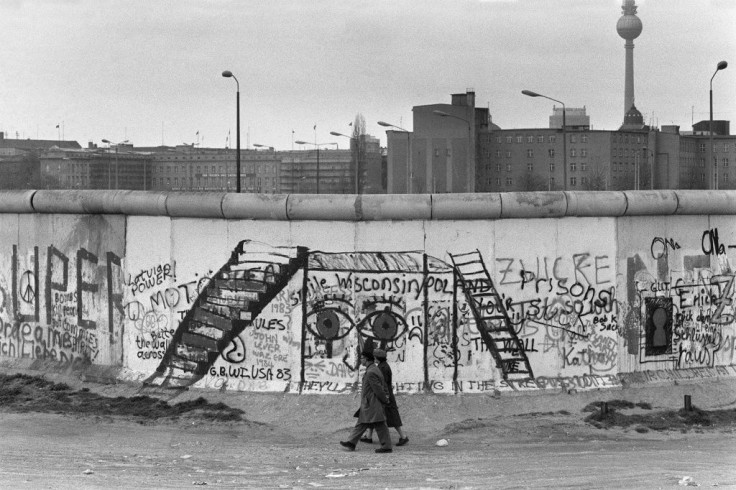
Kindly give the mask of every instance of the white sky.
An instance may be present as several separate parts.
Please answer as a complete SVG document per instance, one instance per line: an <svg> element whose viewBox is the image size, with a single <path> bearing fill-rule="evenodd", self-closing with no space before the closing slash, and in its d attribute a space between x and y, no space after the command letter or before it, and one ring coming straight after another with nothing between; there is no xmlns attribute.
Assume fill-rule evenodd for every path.
<svg viewBox="0 0 736 490"><path fill-rule="evenodd" d="M231 70L241 83L241 147L258 143L291 150L292 138L315 141L322 143L337 141L343 149L349 141L329 135L330 131L349 133L348 123L360 112L365 117L368 132L385 140L385 129L376 124L380 119L412 130L412 106L450 102L450 94L475 89L477 106L489 106L493 121L503 128L547 127L554 102L522 96L524 88L564 101L568 107L586 107L594 129L618 129L624 114L624 41L614 30L621 13L621 0L21 0L0 0L0 129L9 137L58 139L57 124L61 124L65 139L81 143L129 140L137 146L198 142L204 147L223 147L229 130L235 147L235 81L221 77L222 70ZM679 125L689 131L692 121L707 120L709 82L719 60L732 64L714 78L714 118L732 120L732 132L736 132L736 0L636 0L644 29L634 48L636 105L648 122Z"/></svg>

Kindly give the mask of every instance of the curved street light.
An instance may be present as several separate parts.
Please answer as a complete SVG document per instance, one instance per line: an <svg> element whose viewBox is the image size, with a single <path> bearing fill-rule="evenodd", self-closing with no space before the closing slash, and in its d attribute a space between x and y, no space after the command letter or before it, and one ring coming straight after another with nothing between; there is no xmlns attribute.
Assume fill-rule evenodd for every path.
<svg viewBox="0 0 736 490"><path fill-rule="evenodd" d="M523 90L520 92L524 95L531 97L540 97L548 99L561 104L563 109L562 125L563 145L563 190L567 190L568 185L567 180L567 170L566 131L566 110L565 105L562 101L528 90Z"/></svg>
<svg viewBox="0 0 736 490"><path fill-rule="evenodd" d="M408 132L410 132L409 131L401 127L397 126L393 124L382 121L377 121L377 124L383 127L388 127L395 128L401 131ZM439 111L437 112L442 112L440 111Z"/></svg>
<svg viewBox="0 0 736 490"><path fill-rule="evenodd" d="M226 78L232 78L235 80L237 89L236 94L236 180L236 192L241 193L241 174L240 151L240 105L239 100L240 98L239 81L231 71L226 70L222 72L222 76Z"/></svg>
<svg viewBox="0 0 736 490"><path fill-rule="evenodd" d="M710 80L710 103L709 134L709 153L708 151L709 159L710 177L712 180L712 186L714 189L718 189L717 161L714 161L713 152L713 91L712 87L713 79L718 72L719 71L725 69L729 64L725 61L720 61L717 65L716 69Z"/></svg>

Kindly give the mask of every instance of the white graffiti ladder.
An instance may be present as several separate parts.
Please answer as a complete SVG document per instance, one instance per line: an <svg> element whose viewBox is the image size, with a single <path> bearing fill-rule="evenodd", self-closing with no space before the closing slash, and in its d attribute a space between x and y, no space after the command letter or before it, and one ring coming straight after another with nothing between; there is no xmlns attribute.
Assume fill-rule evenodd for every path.
<svg viewBox="0 0 736 490"><path fill-rule="evenodd" d="M144 385L174 388L188 387L203 377L226 348L256 319L261 312L285 287L298 270L306 266L308 254L306 247L290 247L259 250L247 239L237 245L228 262L210 279L180 323L164 356L155 373L144 381Z"/></svg>
<svg viewBox="0 0 736 490"><path fill-rule="evenodd" d="M460 286L464 292L482 338L502 373L504 379L522 379L534 377L531 367L523 346L514 329L502 299L498 293L491 279L480 252L476 249L475 251L461 254L449 254Z"/></svg>

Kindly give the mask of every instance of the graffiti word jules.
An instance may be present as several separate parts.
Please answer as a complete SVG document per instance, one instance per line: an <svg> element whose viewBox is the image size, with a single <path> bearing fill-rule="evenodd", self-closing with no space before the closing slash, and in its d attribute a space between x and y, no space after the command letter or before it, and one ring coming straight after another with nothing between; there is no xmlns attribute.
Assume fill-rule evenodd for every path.
<svg viewBox="0 0 736 490"><path fill-rule="evenodd" d="M163 284L168 279L174 280L171 264L164 264L152 267L141 272L132 279L129 284L133 295L141 293L147 290Z"/></svg>

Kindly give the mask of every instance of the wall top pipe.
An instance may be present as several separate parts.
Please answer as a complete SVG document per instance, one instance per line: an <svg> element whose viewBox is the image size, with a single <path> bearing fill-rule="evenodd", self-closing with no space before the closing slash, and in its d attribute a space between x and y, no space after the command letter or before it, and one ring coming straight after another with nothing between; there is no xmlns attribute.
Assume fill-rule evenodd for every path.
<svg viewBox="0 0 736 490"><path fill-rule="evenodd" d="M378 221L413 220L529 219L536 218L647 216L668 215L736 215L736 190L714 190L580 191L458 194L362 195L291 194L287 195L258 194L206 193L88 190L0 190L0 213L113 214L208 218L279 220Z"/></svg>

